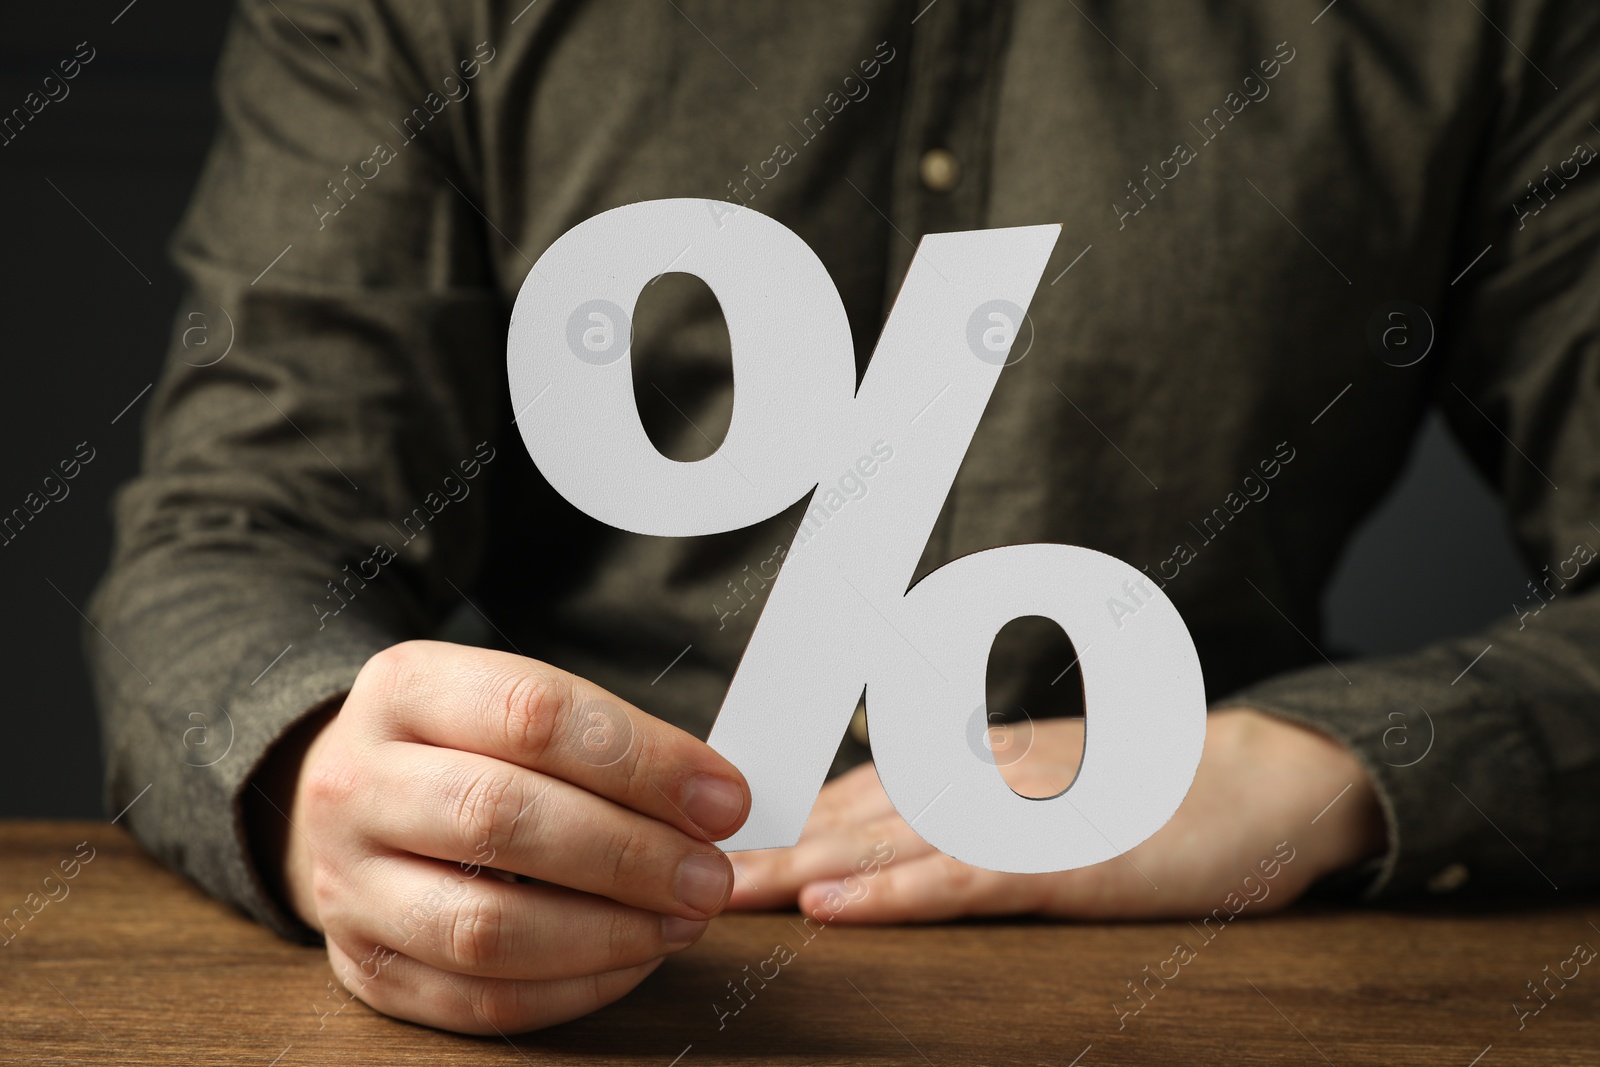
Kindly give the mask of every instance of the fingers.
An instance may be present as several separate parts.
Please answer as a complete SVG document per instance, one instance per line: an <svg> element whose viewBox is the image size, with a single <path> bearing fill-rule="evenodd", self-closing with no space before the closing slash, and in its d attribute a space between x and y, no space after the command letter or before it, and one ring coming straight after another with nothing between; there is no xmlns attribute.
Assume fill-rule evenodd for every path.
<svg viewBox="0 0 1600 1067"><path fill-rule="evenodd" d="M832 779L824 785L808 818L806 827L808 831L890 814L895 810L882 786L873 763L868 761Z"/></svg>
<svg viewBox="0 0 1600 1067"><path fill-rule="evenodd" d="M903 823L882 787L873 764L867 762L825 783L804 827L798 846L743 852L734 857L735 884L729 907L740 909L771 909L792 906L803 883L816 878L847 875L875 858L873 846L879 844L891 854L900 846L919 852L923 844L898 832ZM889 832L893 831L894 843L889 842Z"/></svg>
<svg viewBox="0 0 1600 1067"><path fill-rule="evenodd" d="M481 755L403 742L383 744L370 769L372 802L364 822L372 842L396 850L476 867L490 867L522 874L645 909L691 919L707 919L723 910L734 878L730 863L716 848L680 830L553 777Z"/></svg>
<svg viewBox="0 0 1600 1067"><path fill-rule="evenodd" d="M402 855L374 861L357 891L341 895L325 913L333 937L400 952L423 964L460 975L517 980L557 980L626 969L685 948L703 934L706 922L669 917L559 887L508 882L487 874L467 878L453 865Z"/></svg>
<svg viewBox="0 0 1600 1067"><path fill-rule="evenodd" d="M792 847L745 852L734 855L735 880L730 909L773 909L798 905L803 913L825 920L863 923L933 921L980 914L1006 914L1039 910L1054 890L1066 894L1066 907L1075 902L1063 887L1061 876L1003 874L972 867L934 850L894 809L869 763L840 776L825 786L799 843ZM1081 879L1091 889L1095 879Z"/></svg>
<svg viewBox="0 0 1600 1067"><path fill-rule="evenodd" d="M898 815L893 814L851 826L806 831L796 847L742 852L733 857L736 874L730 907L741 909L769 909L793 906L801 889L811 883L840 880L849 877L869 877L889 862L921 856L933 851Z"/></svg>
<svg viewBox="0 0 1600 1067"><path fill-rule="evenodd" d="M507 1035L560 1023L584 1015L620 998L661 964L661 958L610 972L548 981L515 981L448 973L409 957L358 940L330 937L328 944L329 962L348 990L377 1011L422 1024L464 1033Z"/></svg>
<svg viewBox="0 0 1600 1067"><path fill-rule="evenodd" d="M884 865L874 877L851 877L807 883L799 892L798 901L801 912L832 922L857 923L925 922L946 920L969 915L995 915L1036 911L1049 890L1049 880L1058 876L1005 874L973 867L931 850L926 854Z"/></svg>
<svg viewBox="0 0 1600 1067"><path fill-rule="evenodd" d="M749 809L749 790L739 770L704 743L578 677L541 662L496 651L423 641L400 643L371 658L358 677L346 706L375 709L388 737L478 753L559 778L708 841L726 837L741 825Z"/></svg>

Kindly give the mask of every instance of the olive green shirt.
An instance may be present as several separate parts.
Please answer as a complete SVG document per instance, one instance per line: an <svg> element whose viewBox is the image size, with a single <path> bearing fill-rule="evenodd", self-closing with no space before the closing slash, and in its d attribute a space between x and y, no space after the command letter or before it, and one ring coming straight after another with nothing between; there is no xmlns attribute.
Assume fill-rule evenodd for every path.
<svg viewBox="0 0 1600 1067"><path fill-rule="evenodd" d="M540 252L575 224L616 205L664 197L718 198L777 218L814 248L842 294L863 369L921 234L1057 222L1065 228L1031 306L1031 348L1003 372L917 572L988 547L1033 541L1088 545L1141 567L1176 602L1198 645L1210 702L1245 704L1324 730L1350 747L1378 784L1392 848L1363 884L1373 896L1448 884L1546 891L1600 880L1600 564L1600 167L1600 8L1591 2L1062 3L955 0L823 4L621 0L430 4L422 0L243 0L218 69L222 126L172 250L190 285L147 422L143 472L118 498L116 550L85 635L101 702L112 809L150 788L125 819L160 858L285 934L301 932L264 889L241 826L241 797L266 750L304 713L344 693L373 652L465 619L495 643L582 674L702 736L708 731L804 506L734 534L676 539L628 535L583 516L545 485L522 447L508 402L504 348L511 302ZM1351 533L1392 485L1429 406L1436 405L1498 495L1541 593L1492 629L1386 660L1328 661L1318 604ZM709 455L734 403L725 325L705 285L671 276L640 298L631 357L642 416L660 449L677 459ZM1010 715L1071 711L1070 647L1035 627L991 659L990 704ZM847 739L839 766L866 755Z"/></svg>

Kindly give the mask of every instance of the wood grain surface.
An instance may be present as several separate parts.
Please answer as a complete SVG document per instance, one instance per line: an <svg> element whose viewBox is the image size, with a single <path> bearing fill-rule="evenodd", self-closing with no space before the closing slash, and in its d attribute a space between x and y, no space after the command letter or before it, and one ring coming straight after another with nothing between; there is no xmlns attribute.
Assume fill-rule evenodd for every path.
<svg viewBox="0 0 1600 1067"><path fill-rule="evenodd" d="M623 1001L582 1020L528 1035L466 1038L392 1020L332 991L333 975L321 950L286 944L151 861L120 828L105 823L0 822L0 914L13 916L0 944L0 1063L305 1065L310 1064L643 1064L684 1067L731 1063L993 1065L1227 1064L1536 1065L1600 1065L1600 963L1566 963L1580 942L1600 947L1600 899L1559 893L1518 905L1425 902L1399 910L1297 908L1280 916L1242 917L1207 942L1187 923L1077 925L1011 921L882 928L830 926L807 937L794 913L719 919L698 945L670 960ZM753 989L737 1016L729 987L760 969L777 976ZM1178 975L1133 1000L1125 982L1144 979L1146 966ZM781 942L794 952L788 964L760 966ZM1166 963L1180 939L1195 950L1186 964ZM67 881L59 865L91 853ZM1119 1028L1118 1005L1143 1007ZM1543 1008L1519 1021L1514 1003ZM1563 987L1553 972L1578 969ZM1535 1002L1526 982L1550 991Z"/></svg>

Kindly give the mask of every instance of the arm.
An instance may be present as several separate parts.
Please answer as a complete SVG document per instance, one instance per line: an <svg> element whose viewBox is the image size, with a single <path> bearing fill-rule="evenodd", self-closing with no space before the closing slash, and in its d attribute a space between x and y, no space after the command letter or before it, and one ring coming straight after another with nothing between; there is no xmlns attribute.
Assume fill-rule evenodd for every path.
<svg viewBox="0 0 1600 1067"><path fill-rule="evenodd" d="M897 858L838 918L859 921L942 918L971 913L1035 911L1075 917L1203 915L1233 892L1280 840L1298 852L1280 871L1269 908L1286 903L1322 877L1381 860L1353 875L1371 896L1458 888L1547 891L1600 884L1600 455L1600 162L1577 145L1600 147L1594 103L1600 84L1600 14L1591 3L1519 7L1505 33L1527 45L1525 57L1486 26L1483 37L1500 80L1486 96L1502 104L1485 136L1486 167L1463 191L1460 240L1445 262L1458 265L1493 247L1458 286L1438 278L1441 350L1409 372L1437 374L1438 396L1451 424L1503 498L1526 557L1541 579L1500 626L1399 657L1304 670L1265 680L1227 698L1211 717L1203 760L1188 798L1167 826L1121 859L1060 875L1010 876L972 870L929 851L892 811L869 768L830 783L799 847L745 855L734 906L822 906L878 840L889 842ZM1071 773L1082 747L1079 724L1045 723L1036 726L1037 770L1019 763L1005 770L1013 785ZM1536 196L1528 187L1547 167L1570 175Z"/></svg>
<svg viewBox="0 0 1600 1067"><path fill-rule="evenodd" d="M190 366L178 339L149 416L143 472L118 500L116 557L91 609L98 629L86 637L102 706L112 802L156 856L284 934L325 939L330 962L345 987L377 1009L425 1024L479 1033L518 1031L581 1015L623 995L673 952L693 943L726 901L732 871L712 841L736 830L750 804L741 776L703 743L555 667L517 656L410 638L429 632L476 575L502 402L504 315L476 211L454 187L471 189L469 96L449 104L333 211L326 183L401 136L388 122L411 113L473 48L357 0L341 6L245 0L219 67L223 127L173 250L198 302L235 331L225 357Z"/></svg>
<svg viewBox="0 0 1600 1067"><path fill-rule="evenodd" d="M329 203L328 182L397 136L390 126L456 58L401 48L367 4L345 9L263 1L242 3L218 67L221 128L171 251L189 284L185 306L205 309L210 345L232 348L214 364L183 348L181 321L147 418L142 473L117 498L114 560L89 612L100 632L85 635L102 711L110 805L119 810L150 786L125 820L155 855L283 933L306 934L268 896L250 859L239 798L264 753L300 716L349 690L363 663L390 644L429 632L476 567L495 430L492 420L503 376L494 359L502 319L488 281L458 264L484 262L473 212L444 181L450 128L471 98L438 115L432 135L405 146L335 217L320 219L312 205ZM438 507L457 484L468 495Z"/></svg>
<svg viewBox="0 0 1600 1067"><path fill-rule="evenodd" d="M1432 373L1440 407L1481 472L1504 501L1509 522L1535 582L1508 592L1507 618L1487 630L1394 658L1343 665L1350 685L1325 666L1266 681L1237 696L1244 703L1327 732L1349 747L1373 778L1383 799L1393 840L1368 894L1398 894L1463 885L1471 889L1541 892L1600 884L1600 590L1600 346L1600 162L1595 99L1600 90L1600 12L1592 5L1558 3L1519 9L1505 33L1525 45L1526 57L1500 42L1499 79L1482 168L1463 193L1460 235L1448 262L1465 265L1482 251L1484 258L1452 286L1453 269L1439 283L1440 350L1407 373Z"/></svg>

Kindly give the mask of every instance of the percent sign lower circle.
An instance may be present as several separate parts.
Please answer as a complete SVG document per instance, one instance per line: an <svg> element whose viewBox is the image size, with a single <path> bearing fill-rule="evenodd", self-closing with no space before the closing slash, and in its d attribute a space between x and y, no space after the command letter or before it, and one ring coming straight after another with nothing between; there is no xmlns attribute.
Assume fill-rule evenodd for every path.
<svg viewBox="0 0 1600 1067"><path fill-rule="evenodd" d="M1083 547L1055 544L1007 545L954 560L911 585L916 566L1016 338L995 325L1022 322L1060 231L1053 225L928 235L919 247L859 389L845 308L824 267L799 236L765 215L710 200L674 199L626 205L580 223L547 248L521 287L507 340L510 394L523 440L540 472L573 506L617 528L654 536L694 536L735 530L766 520L809 494L804 518L707 740L744 772L754 799L747 823L723 844L729 851L795 844L864 688L878 773L896 810L932 846L976 867L1023 873L1071 869L1110 859L1149 837L1175 813L1194 777L1205 735L1204 685L1193 642L1175 606L1127 563ZM1023 798L1006 785L993 762L975 758L964 737L973 708L983 702L988 652L1001 626L1022 615L1041 615L1061 625L1079 651L1086 702L1086 744L1080 772L1068 790L1050 799ZM735 402L726 439L711 456L687 464L661 456L644 432L634 398L630 320L640 292L669 269L702 278L723 308L731 344ZM889 455L858 500L824 490L869 458ZM1131 616L1123 600L1130 586L1144 592Z"/></svg>

